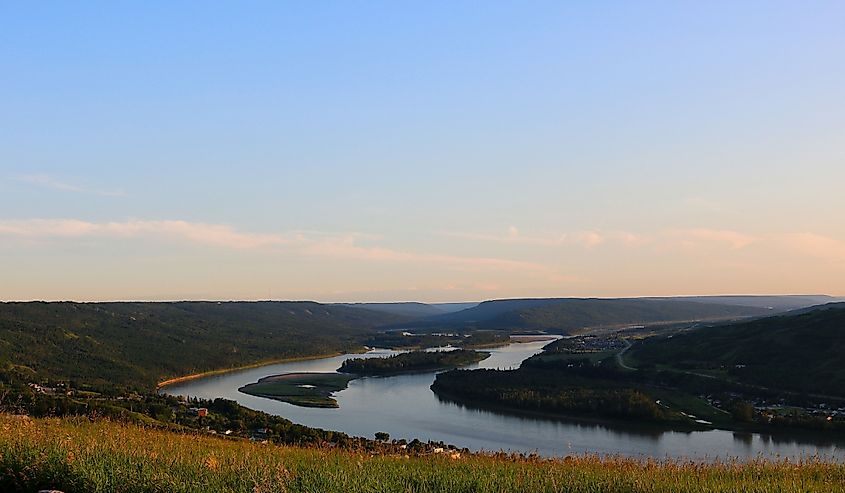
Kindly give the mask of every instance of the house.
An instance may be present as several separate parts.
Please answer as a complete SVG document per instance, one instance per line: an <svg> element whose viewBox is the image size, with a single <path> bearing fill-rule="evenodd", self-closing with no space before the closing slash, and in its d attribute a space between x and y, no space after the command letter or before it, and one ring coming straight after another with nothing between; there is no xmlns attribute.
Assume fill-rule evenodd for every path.
<svg viewBox="0 0 845 493"><path fill-rule="evenodd" d="M208 416L208 409L206 408L189 408L189 413L193 415L195 415L199 417L204 417Z"/></svg>

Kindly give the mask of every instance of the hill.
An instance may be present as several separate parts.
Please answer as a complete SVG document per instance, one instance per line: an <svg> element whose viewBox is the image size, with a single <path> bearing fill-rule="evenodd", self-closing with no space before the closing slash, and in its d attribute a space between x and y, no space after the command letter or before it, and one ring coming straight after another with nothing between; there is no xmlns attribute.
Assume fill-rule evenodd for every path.
<svg viewBox="0 0 845 493"><path fill-rule="evenodd" d="M836 493L845 491L845 465L807 461L799 463L758 461L746 463L647 462L619 458L571 457L554 461L522 457L470 455L453 452L418 455L413 443L399 453L377 453L371 450L355 451L282 446L216 437L199 433L179 433L86 419L38 419L0 414L0 492L25 493L56 488L68 493L143 492L299 492L350 493L379 491L390 492L529 492L684 493L750 491L762 493L820 491Z"/></svg>
<svg viewBox="0 0 845 493"><path fill-rule="evenodd" d="M436 307L444 313L451 313L475 307L480 303L478 302L450 302L448 303L432 303L429 305Z"/></svg>
<svg viewBox="0 0 845 493"><path fill-rule="evenodd" d="M422 318L446 314L455 312L474 307L479 304L474 302L466 303L436 303L430 304L418 302L397 302L383 303L364 302L360 303L347 303L338 305L344 306L357 307L412 318Z"/></svg>
<svg viewBox="0 0 845 493"><path fill-rule="evenodd" d="M564 333L590 328L609 327L618 327L630 325L697 320L708 320L731 319L769 314L770 310L763 308L688 301L681 299L609 299L554 298L550 299L515 299L486 301L475 307L457 312L405 323L398 326L409 328L433 328L459 330L471 328L540 330Z"/></svg>
<svg viewBox="0 0 845 493"><path fill-rule="evenodd" d="M242 302L114 303L0 303L0 370L17 374L30 381L46 378L75 381L96 386L115 385L138 389L151 389L162 379L199 372L240 366L267 360L331 353L357 348L373 327L404 320L403 317L355 307L324 305L312 302Z"/></svg>
<svg viewBox="0 0 845 493"><path fill-rule="evenodd" d="M664 365L689 371L708 372L739 381L800 392L845 396L845 367L842 356L845 351L845 303L835 303L807 310L745 322L704 328L668 337L656 337L635 345L629 353L631 359L641 365Z"/></svg>
<svg viewBox="0 0 845 493"><path fill-rule="evenodd" d="M428 304L417 302L398 302L394 303L351 303L339 304L335 306L343 306L360 308L412 318L421 318L443 314L445 311Z"/></svg>
<svg viewBox="0 0 845 493"><path fill-rule="evenodd" d="M824 295L727 295L723 296L687 296L668 298L652 298L656 299L692 301L694 302L764 308L779 312L792 310L835 302L845 301L845 299Z"/></svg>

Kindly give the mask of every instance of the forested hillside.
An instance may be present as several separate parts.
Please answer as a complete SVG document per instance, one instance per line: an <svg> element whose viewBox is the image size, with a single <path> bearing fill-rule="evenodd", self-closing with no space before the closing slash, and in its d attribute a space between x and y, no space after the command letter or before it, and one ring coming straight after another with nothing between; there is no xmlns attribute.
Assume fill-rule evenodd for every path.
<svg viewBox="0 0 845 493"><path fill-rule="evenodd" d="M115 385L131 388L151 388L163 378L254 363L258 361L341 351L357 347L375 326L403 320L400 316L353 307L324 305L311 302L244 302L114 303L34 303L0 303L0 363L4 372L32 381L42 378L63 379L97 385Z"/></svg>
<svg viewBox="0 0 845 493"><path fill-rule="evenodd" d="M456 330L472 328L542 330L560 333L565 333L587 328L612 327L624 325L701 320L730 319L771 314L766 308L693 302L680 299L657 299L641 298L635 299L557 298L553 299L519 299L486 301L473 308L458 312L405 323L406 327L450 328Z"/></svg>
<svg viewBox="0 0 845 493"><path fill-rule="evenodd" d="M799 313L766 318L742 323L704 328L673 336L650 339L634 346L630 353L632 358L642 365L665 365L692 371L727 372L727 378L773 387L843 396L845 392L845 367L843 357L845 353L845 303L836 303Z"/></svg>

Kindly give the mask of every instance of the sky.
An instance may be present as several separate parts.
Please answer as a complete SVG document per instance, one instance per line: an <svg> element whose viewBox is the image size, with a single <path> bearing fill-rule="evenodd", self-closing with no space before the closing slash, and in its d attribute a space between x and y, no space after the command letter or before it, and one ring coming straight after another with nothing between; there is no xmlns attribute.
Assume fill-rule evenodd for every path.
<svg viewBox="0 0 845 493"><path fill-rule="evenodd" d="M321 301L458 301L541 296L617 297L650 295L845 293L845 3L838 1L499 2L488 1L408 2L0 2L0 300L307 299Z"/></svg>

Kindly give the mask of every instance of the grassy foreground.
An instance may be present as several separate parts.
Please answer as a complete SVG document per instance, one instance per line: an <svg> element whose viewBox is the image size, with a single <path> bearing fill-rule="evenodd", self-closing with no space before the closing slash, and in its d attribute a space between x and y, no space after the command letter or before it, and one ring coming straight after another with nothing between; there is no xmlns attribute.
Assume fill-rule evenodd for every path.
<svg viewBox="0 0 845 493"><path fill-rule="evenodd" d="M786 462L727 463L707 465L690 462L663 463L584 457L555 460L476 456L453 458L440 453L428 457L372 456L368 453L277 446L201 435L185 434L102 421L92 422L85 418L41 419L0 414L0 492L31 492L50 487L70 492L472 492L841 492L845 491L845 466L811 461L797 464Z"/></svg>

